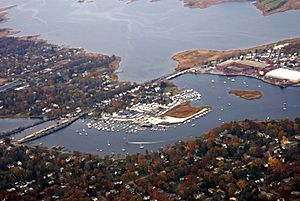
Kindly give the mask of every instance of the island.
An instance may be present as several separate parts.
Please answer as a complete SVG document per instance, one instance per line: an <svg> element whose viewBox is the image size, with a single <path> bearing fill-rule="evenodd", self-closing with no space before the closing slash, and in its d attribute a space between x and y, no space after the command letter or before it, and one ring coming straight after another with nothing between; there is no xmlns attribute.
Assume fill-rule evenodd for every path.
<svg viewBox="0 0 300 201"><path fill-rule="evenodd" d="M251 77L262 80L268 83L283 87L290 86L300 86L300 66L299 68L300 57L299 53L300 49L300 38L295 38L260 46L243 50L230 50L226 51L206 50L190 50L175 54L175 55L171 58L179 63L175 71L184 73L188 72L193 73L204 73L220 75L233 76L241 75L244 76Z"/></svg>
<svg viewBox="0 0 300 201"><path fill-rule="evenodd" d="M61 151L57 148L51 149L39 146L35 147L11 143L9 139L0 140L0 151L1 155L0 168L1 181L0 196L1 200L135 200L157 200L161 201L168 200L249 200L298 200L300 196L300 178L299 174L300 162L299 156L300 138L300 118L293 120L251 121L231 122L225 123L201 135L186 142L180 141L173 145L167 145L159 151L134 154L121 157L112 156L100 157L95 155L76 152L72 153Z"/></svg>
<svg viewBox="0 0 300 201"><path fill-rule="evenodd" d="M263 96L262 92L253 90L231 90L227 93L235 95L241 98L248 100L254 100L259 99Z"/></svg>

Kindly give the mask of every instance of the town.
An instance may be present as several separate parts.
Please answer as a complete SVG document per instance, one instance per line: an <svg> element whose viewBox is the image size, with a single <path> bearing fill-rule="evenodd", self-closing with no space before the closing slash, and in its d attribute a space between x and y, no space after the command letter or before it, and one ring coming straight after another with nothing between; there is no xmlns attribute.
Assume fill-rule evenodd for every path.
<svg viewBox="0 0 300 201"><path fill-rule="evenodd" d="M116 159L110 157L100 158L90 154L81 154L77 152L73 154L41 147L18 146L10 143L9 139L5 139L0 146L0 151L2 158L0 162L2 179L1 180L0 200L17 200L21 197L26 200L43 199L51 199L55 200L66 199L71 200L88 197L92 200L129 200L133 198L137 200L203 200L207 199L224 200L276 200L283 197L289 200L299 199L300 192L299 183L300 179L297 170L299 169L300 119L296 117L295 121L284 120L276 121L258 122L246 120L241 122L226 123L209 131L200 137L191 139L187 142L180 141L173 146L168 146L157 152L147 152L143 154L128 155L124 158Z"/></svg>
<svg viewBox="0 0 300 201"><path fill-rule="evenodd" d="M300 47L300 43L299 39L292 39L290 40L284 41L273 44L261 46L258 47L240 51L238 50L218 52L219 51L214 51L217 59L213 59L213 57L209 51L201 51L197 52L197 50L193 51L180 53L172 57L179 62L185 72L202 73L230 76L235 76L239 75L246 76L262 80L268 83L282 87L293 86L300 86L300 57L299 53ZM236 79L232 78L232 82Z"/></svg>

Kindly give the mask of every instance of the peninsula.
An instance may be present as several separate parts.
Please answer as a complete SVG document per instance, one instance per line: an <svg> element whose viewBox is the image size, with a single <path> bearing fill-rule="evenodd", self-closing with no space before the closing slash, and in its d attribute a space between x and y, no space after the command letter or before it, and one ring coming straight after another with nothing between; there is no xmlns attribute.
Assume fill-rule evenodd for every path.
<svg viewBox="0 0 300 201"><path fill-rule="evenodd" d="M179 63L176 69L177 71L184 72L204 73L230 76L239 75L256 78L272 84L284 87L287 86L299 86L300 80L300 69L299 65L300 59L299 53L300 49L300 38L295 38L256 47L243 50L230 50L226 51L206 50L192 50L179 53L171 58Z"/></svg>
<svg viewBox="0 0 300 201"><path fill-rule="evenodd" d="M289 10L295 10L300 9L300 2L297 0L256 0L254 4L262 13L265 16L280 12L283 12ZM206 8L215 5L230 2L245 2L248 0L184 0L184 6L192 8Z"/></svg>
<svg viewBox="0 0 300 201"><path fill-rule="evenodd" d="M249 1L253 2L254 6L261 11L264 16L267 16L273 14L290 10L296 10L300 9L300 1L298 0L259 0L255 1L249 0L183 0L183 5L186 7L193 8L197 8L204 9L215 5L232 2L249 2ZM128 3L132 3L133 2L137 0L129 0ZM161 0L152 0L149 2L156 2Z"/></svg>
<svg viewBox="0 0 300 201"><path fill-rule="evenodd" d="M87 52L82 48L68 48L48 43L37 36L26 36L20 37L12 36L16 31L6 28L0 29L0 117L45 117L52 118L59 117L63 115L75 115L91 108L99 101L115 95L122 90L126 90L132 86L129 82L119 82L115 73L119 66L121 60L120 57L113 55L109 56L98 53L91 53ZM0 22L5 22L6 11L12 7L0 9Z"/></svg>

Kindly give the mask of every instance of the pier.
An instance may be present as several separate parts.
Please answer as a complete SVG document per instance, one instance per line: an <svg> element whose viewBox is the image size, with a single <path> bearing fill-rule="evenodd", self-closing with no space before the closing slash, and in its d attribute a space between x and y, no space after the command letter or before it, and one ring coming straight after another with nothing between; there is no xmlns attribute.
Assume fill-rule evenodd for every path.
<svg viewBox="0 0 300 201"><path fill-rule="evenodd" d="M62 129L68 126L74 122L79 119L80 116L76 116L71 118L63 119L54 124L42 129L37 131L22 138L16 141L16 143L20 144L35 140L39 138L43 137L50 134Z"/></svg>

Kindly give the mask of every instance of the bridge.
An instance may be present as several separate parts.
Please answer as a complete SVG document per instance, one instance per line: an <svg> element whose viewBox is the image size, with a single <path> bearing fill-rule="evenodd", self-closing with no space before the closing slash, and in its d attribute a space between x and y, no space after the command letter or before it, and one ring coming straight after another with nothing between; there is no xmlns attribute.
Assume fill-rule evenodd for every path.
<svg viewBox="0 0 300 201"><path fill-rule="evenodd" d="M174 73L172 74L167 76L165 79L170 80L174 79L175 78L184 74L190 70L182 70L184 71L180 71L176 73Z"/></svg>
<svg viewBox="0 0 300 201"><path fill-rule="evenodd" d="M31 134L27 135L24 137L16 141L16 143L20 144L35 140L37 139L45 136L55 132L68 126L74 122L79 119L80 116L76 116L71 118L63 119L59 121L55 124L51 125L47 127L37 131Z"/></svg>

